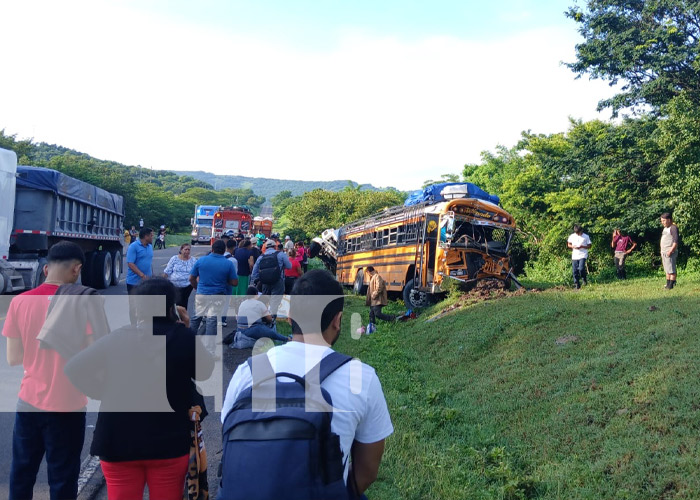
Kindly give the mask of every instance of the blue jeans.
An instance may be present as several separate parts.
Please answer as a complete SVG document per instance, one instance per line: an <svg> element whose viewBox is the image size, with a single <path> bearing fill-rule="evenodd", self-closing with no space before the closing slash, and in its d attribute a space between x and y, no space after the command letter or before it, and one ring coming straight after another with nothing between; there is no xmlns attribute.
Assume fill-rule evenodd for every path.
<svg viewBox="0 0 700 500"><path fill-rule="evenodd" d="M284 279L280 278L280 280L271 285L263 284L262 291L263 295L270 295L270 300L269 309L272 316L276 316L282 299L285 291L285 284Z"/></svg>
<svg viewBox="0 0 700 500"><path fill-rule="evenodd" d="M587 282L586 262L586 258L581 259L572 260L572 270L574 283L577 288L580 288L580 282L581 278L584 282Z"/></svg>
<svg viewBox="0 0 700 500"><path fill-rule="evenodd" d="M241 329L240 331L246 336L257 340L258 339L265 337L275 340L286 342L288 338L278 333L275 328L266 325L262 323L255 323L247 329Z"/></svg>
<svg viewBox="0 0 700 500"><path fill-rule="evenodd" d="M48 480L51 500L61 500L77 498L78 479L81 465L80 457L84 441L86 417L85 411L69 412L43 412L20 400L15 419L13 438L9 498L13 500L27 500L33 498L33 489L42 459L46 454Z"/></svg>
<svg viewBox="0 0 700 500"><path fill-rule="evenodd" d="M190 325L191 330L197 334L203 318L205 321L205 331L204 335L217 335L217 318L221 317L224 304L224 298L231 298L227 295L205 295L197 294L195 297L195 313L191 319Z"/></svg>

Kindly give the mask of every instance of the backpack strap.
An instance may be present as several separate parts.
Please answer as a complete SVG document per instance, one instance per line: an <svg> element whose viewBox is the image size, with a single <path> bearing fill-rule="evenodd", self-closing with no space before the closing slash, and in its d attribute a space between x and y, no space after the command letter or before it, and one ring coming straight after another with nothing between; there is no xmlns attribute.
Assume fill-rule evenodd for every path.
<svg viewBox="0 0 700 500"><path fill-rule="evenodd" d="M272 366L266 353L263 353L258 355L248 358L247 362L251 372L251 378L255 374L260 375L256 378L253 378L252 386L255 386L263 383L271 379L275 379L276 375Z"/></svg>
<svg viewBox="0 0 700 500"><path fill-rule="evenodd" d="M322 359L320 363L320 367L319 382L321 383L335 371L353 359L353 357L334 351Z"/></svg>
<svg viewBox="0 0 700 500"><path fill-rule="evenodd" d="M247 362L252 374L253 373L259 373L263 376L257 380L253 380L253 386L262 383L270 379L274 379L278 376L283 376L296 379L298 378L288 373L275 373L270 363L269 358L266 353L265 353L248 358ZM329 376L338 369L353 359L353 357L334 351L321 360L319 371L319 383L321 383ZM256 368L254 372L253 369L254 364ZM316 368L312 368L312 371Z"/></svg>

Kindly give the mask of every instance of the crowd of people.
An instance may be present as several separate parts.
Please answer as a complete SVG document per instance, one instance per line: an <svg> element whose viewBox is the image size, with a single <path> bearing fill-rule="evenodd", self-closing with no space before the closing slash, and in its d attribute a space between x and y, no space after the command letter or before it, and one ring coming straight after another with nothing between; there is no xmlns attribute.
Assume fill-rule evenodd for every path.
<svg viewBox="0 0 700 500"><path fill-rule="evenodd" d="M267 337L279 345L264 354L277 369L304 378L310 365L304 361L305 355L321 366L322 376L318 383L332 396L333 408L338 409L319 431L328 433L323 442L324 464L335 463L334 495L342 489L342 496L332 496L327 472L313 480L333 498L362 498L363 491L375 480L384 447L384 439L394 431L377 375L364 363L360 373L351 372L345 356L337 357L331 347L339 336L343 305L342 288L327 270L306 270L307 252L304 243L268 237L260 246L256 238L224 238L213 243L209 254L195 259L190 244L182 244L160 275L153 268L153 230L143 226L126 251L130 324L110 332L106 318L99 322L85 305L60 306L59 297L99 294L77 283L85 257L79 246L70 242L55 243L48 252L45 283L12 299L3 329L10 364L24 367L14 427L9 499L31 498L41 459L46 458L51 498L76 499L86 421L86 395L101 402L90 453L99 457L110 500L141 498L147 484L151 498L181 499L191 461L193 407L202 418L207 414L194 381L208 379L215 365L214 335L229 302L225 299L243 292L241 305L230 304L228 313L236 315L233 348L251 348L257 340ZM292 335L280 335L274 326L282 294L305 296L335 295L339 298L323 310L319 329L304 331L292 320ZM237 417L240 396L254 384L254 370L245 362L235 373L225 397L221 420ZM222 484L245 471L224 467ZM67 314L72 318L70 332L59 327ZM230 487L220 498L239 498ZM188 303L193 290L195 304L190 318ZM274 458L276 444L272 443L266 459ZM249 474L261 474L259 469L250 465ZM163 297L163 302L149 302L151 297ZM72 346L71 350L61 349L62 342ZM278 424L284 433L287 423Z"/></svg>

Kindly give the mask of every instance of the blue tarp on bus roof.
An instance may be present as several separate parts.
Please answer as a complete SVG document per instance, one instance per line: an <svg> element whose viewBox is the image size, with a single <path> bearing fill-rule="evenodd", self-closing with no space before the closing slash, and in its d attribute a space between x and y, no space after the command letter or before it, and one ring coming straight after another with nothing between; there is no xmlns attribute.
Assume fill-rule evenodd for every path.
<svg viewBox="0 0 700 500"><path fill-rule="evenodd" d="M454 186L464 186L464 193L463 197L468 198L475 198L490 202L498 205L501 199L496 195L491 195L474 184L466 182L458 182L456 183L441 183L429 185L424 189L411 192L405 201L404 206L410 206L425 202L436 203L450 198L445 198L441 192L447 187Z"/></svg>
<svg viewBox="0 0 700 500"><path fill-rule="evenodd" d="M83 181L71 177L51 169L27 166L18 166L16 182L18 186L51 192L104 209L119 215L124 215L123 198L119 195L114 194Z"/></svg>

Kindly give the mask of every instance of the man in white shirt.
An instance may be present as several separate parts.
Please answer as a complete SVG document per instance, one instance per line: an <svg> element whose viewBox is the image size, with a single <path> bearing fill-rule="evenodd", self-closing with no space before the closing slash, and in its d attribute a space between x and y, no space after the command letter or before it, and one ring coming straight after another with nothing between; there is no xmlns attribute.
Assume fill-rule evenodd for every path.
<svg viewBox="0 0 700 500"><path fill-rule="evenodd" d="M344 480L359 496L375 481L384 450L385 439L394 432L380 382L373 368L355 359L341 366L323 381L321 386L330 394L334 408L330 429L340 437L340 446L345 466ZM344 301L342 287L331 274L322 269L310 270L297 280L292 293L290 315L306 325L320 323L300 319L296 313L310 309L303 305L295 306L295 297L308 305L310 299L328 302L321 315L320 328L323 333L304 332L296 320L292 322L293 338L288 343L269 350L266 354L275 371L304 376L326 356L334 351L330 348L339 337ZM240 394L252 384L252 372L249 363L242 363L231 378L222 409L221 418L223 423ZM349 456L353 457L351 467Z"/></svg>
<svg viewBox="0 0 700 500"><path fill-rule="evenodd" d="M574 232L569 237L567 241L567 247L572 250L572 270L575 288L580 289L582 280L584 285L588 284L587 280L586 261L588 255L588 251L592 245L591 241L588 235L582 231L582 227L577 223L573 228Z"/></svg>
<svg viewBox="0 0 700 500"><path fill-rule="evenodd" d="M295 247L294 243L289 235L286 235L285 238L284 250L287 252Z"/></svg>

